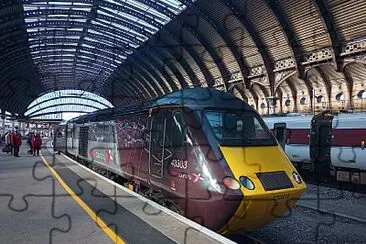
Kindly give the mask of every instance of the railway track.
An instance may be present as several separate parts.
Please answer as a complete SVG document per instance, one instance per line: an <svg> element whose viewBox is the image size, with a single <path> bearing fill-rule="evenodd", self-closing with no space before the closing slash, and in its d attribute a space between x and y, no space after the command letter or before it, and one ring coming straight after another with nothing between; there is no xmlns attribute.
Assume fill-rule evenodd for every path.
<svg viewBox="0 0 366 244"><path fill-rule="evenodd" d="M241 234L237 234L229 236L228 237L229 239L239 244L264 244L266 243L256 238L250 236L250 235L243 233L239 233Z"/></svg>
<svg viewBox="0 0 366 244"><path fill-rule="evenodd" d="M354 221L359 223L366 224L366 219L361 218L342 213L336 211L328 210L324 208L316 207L309 205L301 203L297 203L296 206L303 209L308 210L319 212L319 213L324 214L330 215L340 219L344 219Z"/></svg>
<svg viewBox="0 0 366 244"><path fill-rule="evenodd" d="M328 175L324 174L319 174L315 175L311 173L307 172L302 172L301 175L306 184L310 184L324 187L328 187L336 189L341 190L349 191L355 193L359 193L366 194L366 185L356 184L351 183L347 182L343 182L337 181L332 177Z"/></svg>
<svg viewBox="0 0 366 244"><path fill-rule="evenodd" d="M363 224L366 224L366 209L365 205L366 201L366 194L353 191L348 189L340 188L339 186L332 184L314 184L307 182L308 189L300 199L296 202L296 206L299 208L312 211L315 211L320 214L333 216L341 220L347 220L352 221Z"/></svg>

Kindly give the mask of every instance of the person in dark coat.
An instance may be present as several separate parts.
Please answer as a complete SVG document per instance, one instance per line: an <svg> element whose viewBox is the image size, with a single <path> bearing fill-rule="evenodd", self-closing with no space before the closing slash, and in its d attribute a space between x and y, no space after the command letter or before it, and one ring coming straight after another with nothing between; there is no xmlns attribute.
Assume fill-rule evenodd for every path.
<svg viewBox="0 0 366 244"><path fill-rule="evenodd" d="M28 151L29 154L32 154L33 152L32 144L33 132L29 132L28 134L27 141L28 144L30 149Z"/></svg>
<svg viewBox="0 0 366 244"><path fill-rule="evenodd" d="M14 151L14 155L15 157L19 157L19 151L20 147L22 144L22 139L21 135L18 130L18 128L16 128L16 130L13 134L12 132L11 139L12 144Z"/></svg>
<svg viewBox="0 0 366 244"><path fill-rule="evenodd" d="M41 137L39 133L36 133L32 138L32 147L34 157L36 152L37 152L37 157L39 154L39 150L41 149L42 141Z"/></svg>

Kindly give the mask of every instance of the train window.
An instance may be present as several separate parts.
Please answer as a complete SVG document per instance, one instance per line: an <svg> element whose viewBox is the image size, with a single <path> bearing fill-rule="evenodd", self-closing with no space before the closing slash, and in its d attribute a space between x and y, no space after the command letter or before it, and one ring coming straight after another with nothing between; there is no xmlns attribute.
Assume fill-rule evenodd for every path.
<svg viewBox="0 0 366 244"><path fill-rule="evenodd" d="M239 112L217 111L206 111L205 115L212 129L215 136L219 141L220 144L225 145L246 145L250 146L261 145L276 145L276 141L270 133L264 124L254 113L246 111L247 112L237 111Z"/></svg>
<svg viewBox="0 0 366 244"><path fill-rule="evenodd" d="M100 123L95 123L90 126L89 135L89 140L93 141L102 142L114 142L114 125L108 122L102 122Z"/></svg>
<svg viewBox="0 0 366 244"><path fill-rule="evenodd" d="M254 130L255 138L260 139L268 139L266 138L270 137L270 135L263 127L260 123L257 118L253 117L254 126Z"/></svg>
<svg viewBox="0 0 366 244"><path fill-rule="evenodd" d="M177 149L181 149L183 146L185 142L186 129L186 125L185 125L182 113L180 111L176 111L176 112L170 114L167 119L166 137L166 141L165 146L168 148Z"/></svg>
<svg viewBox="0 0 366 244"><path fill-rule="evenodd" d="M64 129L61 129L57 131L57 137L59 138L64 136Z"/></svg>

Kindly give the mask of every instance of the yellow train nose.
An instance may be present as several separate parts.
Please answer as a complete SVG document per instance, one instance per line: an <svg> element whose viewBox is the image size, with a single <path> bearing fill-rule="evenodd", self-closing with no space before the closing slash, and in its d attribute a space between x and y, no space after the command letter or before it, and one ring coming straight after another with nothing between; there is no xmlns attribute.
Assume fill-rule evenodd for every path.
<svg viewBox="0 0 366 244"><path fill-rule="evenodd" d="M236 212L228 222L226 226L220 230L220 233L225 234L241 231L250 231L270 223L287 212L301 196L305 190L306 186L297 172L295 168L288 159L285 154L279 146L268 146L266 147L221 147L221 150L232 172L234 177L241 185L240 189L244 197L239 206Z"/></svg>
<svg viewBox="0 0 366 244"><path fill-rule="evenodd" d="M240 232L251 231L266 225L272 222L276 219L284 215L292 208L303 193L303 191L296 190L292 191L279 191L264 195L259 195L245 196L236 212L229 221L226 226L218 232L225 235L228 234Z"/></svg>

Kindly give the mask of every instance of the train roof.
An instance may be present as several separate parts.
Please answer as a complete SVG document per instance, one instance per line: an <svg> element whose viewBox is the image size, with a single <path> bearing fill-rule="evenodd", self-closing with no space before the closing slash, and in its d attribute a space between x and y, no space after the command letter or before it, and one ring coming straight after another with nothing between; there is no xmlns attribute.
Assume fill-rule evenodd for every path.
<svg viewBox="0 0 366 244"><path fill-rule="evenodd" d="M89 121L96 121L103 117L108 117L124 114L147 110L154 107L163 106L175 106L173 105L183 106L195 110L201 110L209 108L222 109L245 110L255 111L252 107L245 102L229 93L218 90L214 88L189 88L170 93L157 98L145 101L141 101L135 102L131 105L105 109L90 113L70 120L69 122L79 122L83 123Z"/></svg>
<svg viewBox="0 0 366 244"><path fill-rule="evenodd" d="M286 117L288 116L280 117L265 117L263 118L266 124L271 128L273 127L274 123L286 123L286 126L289 128L309 128L310 126L310 122L313 117L313 115L306 115L304 116L294 116Z"/></svg>
<svg viewBox="0 0 366 244"><path fill-rule="evenodd" d="M245 110L253 110L253 108L245 102L227 92L220 91L214 88L191 88L174 92L166 95L156 100L154 106L175 105L180 105L188 107L193 109L198 108L215 108Z"/></svg>

